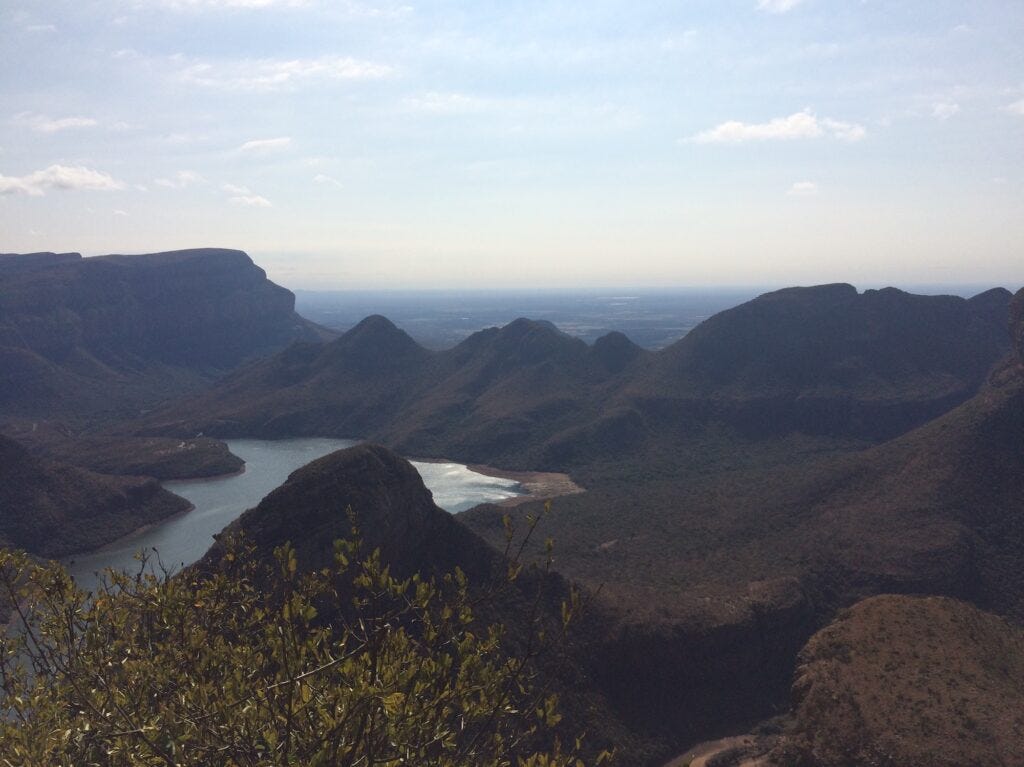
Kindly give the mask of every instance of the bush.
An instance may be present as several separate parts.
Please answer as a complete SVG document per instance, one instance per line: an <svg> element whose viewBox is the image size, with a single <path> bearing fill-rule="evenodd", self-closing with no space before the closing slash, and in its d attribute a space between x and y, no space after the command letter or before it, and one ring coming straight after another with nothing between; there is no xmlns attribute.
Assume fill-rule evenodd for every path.
<svg viewBox="0 0 1024 767"><path fill-rule="evenodd" d="M337 766L401 765L554 767L582 765L579 741L565 749L550 733L559 720L556 698L537 686L533 672L534 644L514 658L503 652L501 628L476 629L465 577L459 571L438 581L393 579L377 553L362 558L358 543L336 542L334 567L311 573L298 573L295 552L287 545L277 550L272 564L262 563L245 546L230 545L217 571L203 574L193 569L173 577L110 572L97 592L85 595L59 565L35 563L24 554L0 551L0 588L15 607L16 628L0 641L0 679L6 716L0 717L0 765L128 765ZM574 599L563 608L563 623L571 622L578 604Z"/></svg>

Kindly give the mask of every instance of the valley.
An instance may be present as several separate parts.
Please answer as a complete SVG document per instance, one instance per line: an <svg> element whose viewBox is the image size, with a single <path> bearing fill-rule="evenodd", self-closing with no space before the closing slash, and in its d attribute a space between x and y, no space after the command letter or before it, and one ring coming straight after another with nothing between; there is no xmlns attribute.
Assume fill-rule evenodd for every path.
<svg viewBox="0 0 1024 767"><path fill-rule="evenodd" d="M510 546L539 567L521 588L546 582L555 594L577 583L589 602L564 669L550 672L568 707L566 723L603 734L602 746L617 742L624 764L662 765L698 743L742 734L762 720L785 715L776 732L753 731L735 757L831 767L868 737L887 743L877 720L864 720L864 733L837 730L828 751L809 734L849 718L843 707L803 708L815 659L830 660L822 640L881 603L889 615L916 615L912 595L935 597L953 638L986 621L1024 622L1024 346L1024 294L996 288L965 298L829 285L773 291L716 314L659 351L641 347L615 328L588 343L543 320L523 318L475 332L448 349L426 348L386 317L372 314L340 334L309 322L294 313L294 299L237 250L89 258L53 255L0 257L0 354L19 363L0 377L0 442L9 457L0 469L1 541L48 558L94 549L142 526L189 519L172 480L232 474L253 457L254 440L304 440L332 451L353 435L378 443L289 464L196 536L190 556L166 553L176 565L202 556L214 531L245 531L263 557L286 540L295 545L302 568L322 567L330 540L345 533L344 507L351 504L367 542L399 573L439 573L458 565L470 578L491 579ZM458 463L491 475L460 500L423 493ZM998 685L981 687L972 719L993 730L1003 727ZM519 592L483 611L512 625L527 595ZM959 758L993 764L1016 743L1008 735L1002 751L983 751L966 740ZM897 763L924 766L935 755L915 740ZM884 682L862 689L827 674L843 695L877 696ZM83 293L95 280L108 309L99 316ZM976 641L1014 645L1016 635L992 628ZM859 628L841 640L853 655L869 649ZM906 619L902 641L912 645L926 618ZM166 319L186 306L200 308L180 330ZM535 499L508 498L517 482L534 489ZM868 655L861 679L888 661ZM541 516L540 533L528 542L518 538ZM480 498L491 500L452 517L436 506L461 510ZM924 720L895 722L906 738ZM921 716L940 730L941 711L928 709ZM412 465L396 455L449 461ZM214 567L219 544L196 567ZM956 617L973 609L999 618ZM75 567L95 568L92 559L77 556ZM953 676L936 682L944 690L959 683Z"/></svg>

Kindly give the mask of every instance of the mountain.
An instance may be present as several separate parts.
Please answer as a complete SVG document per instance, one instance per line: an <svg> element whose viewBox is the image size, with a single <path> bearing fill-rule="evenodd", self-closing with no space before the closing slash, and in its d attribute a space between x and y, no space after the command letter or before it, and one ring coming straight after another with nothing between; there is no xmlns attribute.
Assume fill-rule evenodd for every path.
<svg viewBox="0 0 1024 767"><path fill-rule="evenodd" d="M1024 505L1024 358L1014 355L995 366L978 393L951 411L897 438L866 449L835 451L790 438L763 442L723 439L694 443L701 449L676 453L673 477L641 465L619 466L617 476L589 486L586 495L558 499L546 532L558 542L558 569L564 575L601 591L607 607L619 616L603 650L604 690L635 729L659 728L664 738L700 737L767 714L784 702L798 648L840 608L867 596L888 592L938 594L961 598L1019 621L1024 619ZM528 505L513 510L479 507L462 515L463 522L492 542L501 540L501 517L508 512L518 522L537 507ZM1019 339L1024 320L1024 290L1015 297L1014 336Z"/></svg>
<svg viewBox="0 0 1024 767"><path fill-rule="evenodd" d="M114 255L83 259L79 254L0 254L0 416L9 419L62 419L77 423L135 413L169 396L195 390L243 361L281 349L296 340L320 340L326 332L299 317L294 310L294 295L266 279L265 273L241 250L197 249L132 256Z"/></svg>
<svg viewBox="0 0 1024 767"><path fill-rule="evenodd" d="M225 541L239 535L254 548L254 556L272 563L274 549L289 541L293 545L299 571L314 571L334 565L334 540L352 537L353 518L358 528L364 554L379 550L383 562L397 578L442 576L458 569L467 576L477 626L498 622L504 629L502 645L506 651L520 652L538 627L547 627L550 636L557 636L562 600L569 597L569 587L559 576L526 567L512 583L507 581L508 563L505 556L460 524L457 517L439 509L411 463L380 446L363 444L327 455L293 472L286 482L226 528L194 571L211 572L224 565ZM567 720L556 731L562 738L572 738L586 729L597 749L615 742L633 747L631 739L594 683L584 660L588 653L569 640L538 659L545 685L561 693L561 705ZM329 622L344 614L344 605L321 605L320 616ZM590 631L598 624L596 614L587 620Z"/></svg>
<svg viewBox="0 0 1024 767"><path fill-rule="evenodd" d="M489 582L499 570L500 554L434 504L430 493L412 464L380 446L363 444L327 455L293 472L287 481L225 529L220 538L241 534L256 550L256 556L270 560L275 548L288 541L294 546L301 569L314 570L333 565L334 540L352 537L352 521L347 512L351 508L367 553L379 548L385 561L391 564L396 577L405 578L417 573L426 575L447 573L459 567L476 582ZM207 563L215 562L224 546L217 542L206 557Z"/></svg>
<svg viewBox="0 0 1024 767"><path fill-rule="evenodd" d="M716 315L651 360L649 368L633 382L632 399L641 403L641 412L678 413L691 422L712 417L747 434L775 436L791 431L832 436L851 436L875 441L887 439L924 422L972 396L992 366L1008 349L1005 327L1011 293L997 288L968 300L952 296L918 296L892 288L859 292L849 284L778 290Z"/></svg>
<svg viewBox="0 0 1024 767"><path fill-rule="evenodd" d="M839 767L852 764L939 767L1024 765L1024 629L956 600L934 597L879 596L860 602L812 637L802 652L794 683L794 727L773 750L774 763L812 767Z"/></svg>
<svg viewBox="0 0 1024 767"><path fill-rule="evenodd" d="M623 374L619 358L605 346L591 347L546 323L520 319L505 327L480 331L448 351L427 351L384 318L372 315L331 343L298 344L269 359L259 361L232 374L208 392L187 401L176 402L142 421L140 432L188 437L200 432L218 437L245 436L356 435L381 440L409 455L452 455L475 461L493 461L500 457L524 467L542 450L544 435L594 417L593 392ZM631 354L627 344L619 357Z"/></svg>
<svg viewBox="0 0 1024 767"><path fill-rule="evenodd" d="M36 458L16 442L0 436L0 546L16 547L41 556L56 557L95 549L144 525L187 510L188 502L166 491L153 479L134 477L113 477L81 470L62 463Z"/></svg>
<svg viewBox="0 0 1024 767"><path fill-rule="evenodd" d="M1010 349L1004 323L1011 295L1000 288L969 300L947 296L916 296L892 289L859 293L850 285L780 290L709 319L682 340L658 353L643 351L615 332L588 346L547 323L522 319L474 334L452 349L428 352L383 317L370 317L330 344L298 346L238 371L202 397L168 407L139 424L140 433L180 436L366 436L412 455L438 455L513 468L566 470L643 453L661 459L706 430L725 429L746 439L774 439L792 434L843 442L881 441L908 430L959 404L977 391L991 365Z"/></svg>

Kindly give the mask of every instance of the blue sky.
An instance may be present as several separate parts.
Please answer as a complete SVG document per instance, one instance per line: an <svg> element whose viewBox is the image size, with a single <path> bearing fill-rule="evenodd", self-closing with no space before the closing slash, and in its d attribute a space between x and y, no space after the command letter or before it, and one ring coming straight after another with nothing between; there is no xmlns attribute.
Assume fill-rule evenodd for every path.
<svg viewBox="0 0 1024 767"><path fill-rule="evenodd" d="M1024 275L1024 3L873 0L678 0L674 2L330 2L322 0L5 0L0 15L0 251L77 250L89 255L211 245L244 248L279 282L293 288L766 285L850 281L861 285L971 282L1020 287Z"/></svg>

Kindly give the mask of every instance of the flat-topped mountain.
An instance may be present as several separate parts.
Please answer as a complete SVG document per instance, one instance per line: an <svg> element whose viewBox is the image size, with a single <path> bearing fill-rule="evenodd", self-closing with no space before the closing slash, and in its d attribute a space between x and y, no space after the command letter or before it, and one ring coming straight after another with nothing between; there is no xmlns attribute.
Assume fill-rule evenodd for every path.
<svg viewBox="0 0 1024 767"><path fill-rule="evenodd" d="M54 461L38 459L17 443L0 436L0 546L17 547L45 557L56 557L97 548L144 525L189 509L189 503L161 488L155 480L136 477L113 477L85 471Z"/></svg>
<svg viewBox="0 0 1024 767"><path fill-rule="evenodd" d="M267 280L264 272L242 251L207 248L132 256L116 255L88 258L75 254L0 255L0 417L89 419L99 414L116 414L153 403L168 395L196 389L243 361L281 349L296 340L319 340L326 334L294 313L294 294Z"/></svg>

